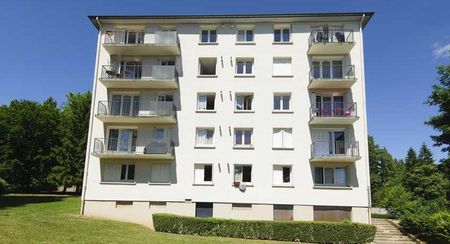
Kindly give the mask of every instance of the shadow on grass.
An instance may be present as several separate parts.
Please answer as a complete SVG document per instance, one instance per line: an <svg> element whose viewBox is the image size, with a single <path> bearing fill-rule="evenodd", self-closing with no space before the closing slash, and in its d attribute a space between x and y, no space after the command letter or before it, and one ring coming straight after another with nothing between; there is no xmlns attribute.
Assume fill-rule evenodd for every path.
<svg viewBox="0 0 450 244"><path fill-rule="evenodd" d="M27 204L44 203L61 201L65 198L67 198L65 196L45 195L3 195L5 196L0 196L0 209L4 209L6 208L22 206Z"/></svg>

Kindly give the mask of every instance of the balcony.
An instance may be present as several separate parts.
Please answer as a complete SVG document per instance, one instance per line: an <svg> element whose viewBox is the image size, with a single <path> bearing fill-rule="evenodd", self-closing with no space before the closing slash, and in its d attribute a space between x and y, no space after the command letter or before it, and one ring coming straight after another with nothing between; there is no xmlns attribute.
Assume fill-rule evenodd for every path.
<svg viewBox="0 0 450 244"><path fill-rule="evenodd" d="M357 108L356 103L332 102L319 102L321 103L316 103L316 105L310 108L310 118L309 125L352 125L359 118L357 115Z"/></svg>
<svg viewBox="0 0 450 244"><path fill-rule="evenodd" d="M103 65L101 75L99 80L108 88L136 88L143 89L147 88L162 89L177 89L178 85L176 77L176 69L174 65L170 65L166 66L162 65Z"/></svg>
<svg viewBox="0 0 450 244"><path fill-rule="evenodd" d="M310 89L349 89L356 81L355 73L355 69L354 65L335 65L331 66L325 65L314 65L309 74L310 80L308 87Z"/></svg>
<svg viewBox="0 0 450 244"><path fill-rule="evenodd" d="M329 30L314 30L310 33L309 40L309 44L308 55L337 55L348 54L354 45L354 35L352 30L342 29L331 29Z"/></svg>
<svg viewBox="0 0 450 244"><path fill-rule="evenodd" d="M98 157L102 159L148 159L169 160L174 159L173 148L172 142L170 140L166 139L157 140L153 139L147 140L145 142L136 140L138 138L96 138L94 141L93 155Z"/></svg>
<svg viewBox="0 0 450 244"><path fill-rule="evenodd" d="M354 162L361 158L359 154L359 143L356 141L349 141L351 142L343 141L314 141L311 145L311 157L310 162L325 162L323 163L330 162Z"/></svg>
<svg viewBox="0 0 450 244"><path fill-rule="evenodd" d="M96 117L100 120L106 123L159 123L157 124L168 123L172 124L176 123L175 112L173 102L155 101L126 101L117 100L119 101L99 101L97 109Z"/></svg>
<svg viewBox="0 0 450 244"><path fill-rule="evenodd" d="M110 55L162 55L173 56L180 55L180 49L178 43L177 31L158 31L152 34L141 32L121 30L122 31L107 31L104 35L103 46Z"/></svg>

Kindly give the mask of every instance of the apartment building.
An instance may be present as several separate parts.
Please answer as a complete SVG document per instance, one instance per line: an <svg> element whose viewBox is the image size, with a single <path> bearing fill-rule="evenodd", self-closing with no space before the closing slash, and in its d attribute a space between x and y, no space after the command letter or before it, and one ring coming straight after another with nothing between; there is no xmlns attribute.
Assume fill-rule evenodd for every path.
<svg viewBox="0 0 450 244"><path fill-rule="evenodd" d="M318 14L195 15L155 16L89 16L98 31L97 51L89 135L86 159L81 214L140 223L151 227L151 213L163 212L190 216L261 220L348 220L364 223L370 223L370 186L367 139L363 43L363 30L374 13L326 13Z"/></svg>

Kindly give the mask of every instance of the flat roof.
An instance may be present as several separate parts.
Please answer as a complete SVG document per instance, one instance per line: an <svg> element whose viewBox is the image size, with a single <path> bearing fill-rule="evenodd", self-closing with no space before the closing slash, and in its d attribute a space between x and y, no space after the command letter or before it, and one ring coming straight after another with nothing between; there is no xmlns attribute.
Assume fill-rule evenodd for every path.
<svg viewBox="0 0 450 244"><path fill-rule="evenodd" d="M287 13L277 14L273 13L263 14L231 14L209 15L202 15L198 14L194 15L92 15L88 16L90 20L97 29L100 28L99 23L114 23L118 20L125 20L129 23L168 23L166 24L187 22L194 23L206 23L210 22L215 23L220 23L221 21L232 22L257 22L270 21L274 22L299 21L318 21L325 19L330 20L362 20L362 27L364 28L374 14L374 12L348 12L342 13Z"/></svg>

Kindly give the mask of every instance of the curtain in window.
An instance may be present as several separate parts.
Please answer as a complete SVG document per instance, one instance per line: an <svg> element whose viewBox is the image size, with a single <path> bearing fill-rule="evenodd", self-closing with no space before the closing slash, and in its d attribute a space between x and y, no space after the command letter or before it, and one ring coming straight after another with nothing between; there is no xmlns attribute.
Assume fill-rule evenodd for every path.
<svg viewBox="0 0 450 244"><path fill-rule="evenodd" d="M238 165L234 167L234 182L241 182L242 180L242 166Z"/></svg>
<svg viewBox="0 0 450 244"><path fill-rule="evenodd" d="M119 164L105 164L103 175L103 181L108 182L110 182L119 181L121 176L121 165Z"/></svg>
<svg viewBox="0 0 450 244"><path fill-rule="evenodd" d="M273 174L273 183L276 184L282 184L283 182L283 167L278 165L276 165L275 167L274 165Z"/></svg>
<svg viewBox="0 0 450 244"><path fill-rule="evenodd" d="M273 147L277 148L281 148L283 145L283 133L282 129L274 129L273 132Z"/></svg>
<svg viewBox="0 0 450 244"><path fill-rule="evenodd" d="M245 145L249 145L251 144L251 140L252 132L253 131L247 130L245 131L244 132L244 143Z"/></svg>
<svg viewBox="0 0 450 244"><path fill-rule="evenodd" d="M273 59L273 75L291 75L291 59L289 58L276 58L278 59Z"/></svg>
<svg viewBox="0 0 450 244"><path fill-rule="evenodd" d="M207 130L200 129L196 131L198 132L197 133L196 144L200 145L204 145L207 144L206 131Z"/></svg>
<svg viewBox="0 0 450 244"><path fill-rule="evenodd" d="M203 96L198 96L198 110L206 110L207 106L207 96L205 96L201 95Z"/></svg>
<svg viewBox="0 0 450 244"><path fill-rule="evenodd" d="M214 134L213 130L206 130L206 144L211 145L213 144L213 134Z"/></svg>
<svg viewBox="0 0 450 244"><path fill-rule="evenodd" d="M244 97L242 96L237 96L236 99L236 110L244 110Z"/></svg>
<svg viewBox="0 0 450 244"><path fill-rule="evenodd" d="M291 148L293 143L292 134L292 130L290 129L282 129L282 138L283 142L282 147L285 148Z"/></svg>

